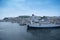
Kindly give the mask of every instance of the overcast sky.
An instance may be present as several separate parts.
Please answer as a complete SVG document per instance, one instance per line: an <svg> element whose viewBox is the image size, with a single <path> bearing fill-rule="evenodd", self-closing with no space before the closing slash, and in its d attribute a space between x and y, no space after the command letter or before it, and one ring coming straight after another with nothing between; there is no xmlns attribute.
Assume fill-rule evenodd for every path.
<svg viewBox="0 0 60 40"><path fill-rule="evenodd" d="M13 17L21 15L29 15L34 14L40 16L60 16L60 0L0 0L0 19L4 18L5 17Z"/></svg>

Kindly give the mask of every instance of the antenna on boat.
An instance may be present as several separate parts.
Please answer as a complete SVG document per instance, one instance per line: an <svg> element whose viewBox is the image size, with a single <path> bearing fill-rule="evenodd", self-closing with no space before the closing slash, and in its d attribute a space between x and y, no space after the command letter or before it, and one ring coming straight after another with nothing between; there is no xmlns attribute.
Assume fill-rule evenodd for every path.
<svg viewBox="0 0 60 40"><path fill-rule="evenodd" d="M34 16L34 14L31 15Z"/></svg>

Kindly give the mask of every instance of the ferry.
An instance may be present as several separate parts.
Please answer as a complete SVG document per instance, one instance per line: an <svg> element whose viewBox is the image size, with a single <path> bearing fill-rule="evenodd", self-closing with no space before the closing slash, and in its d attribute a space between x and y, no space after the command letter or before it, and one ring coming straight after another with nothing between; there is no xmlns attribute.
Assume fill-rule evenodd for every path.
<svg viewBox="0 0 60 40"><path fill-rule="evenodd" d="M56 22L51 22L49 18L41 18L37 16L36 16L33 14L32 13L31 19L30 23L31 21L31 23L27 25L27 29L34 28L59 28L60 26L60 25L56 24Z"/></svg>

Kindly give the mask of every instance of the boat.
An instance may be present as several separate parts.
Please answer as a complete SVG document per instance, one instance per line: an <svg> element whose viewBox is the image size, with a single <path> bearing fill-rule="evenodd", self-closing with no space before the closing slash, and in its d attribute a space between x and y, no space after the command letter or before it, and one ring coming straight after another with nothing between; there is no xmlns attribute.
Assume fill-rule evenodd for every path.
<svg viewBox="0 0 60 40"><path fill-rule="evenodd" d="M32 13L31 19L30 23L31 21L31 23L27 25L27 29L34 28L40 28L38 29L43 28L59 28L60 26L60 25L56 24L56 22L51 22L49 18L44 18L46 17L42 18L38 17L33 14Z"/></svg>

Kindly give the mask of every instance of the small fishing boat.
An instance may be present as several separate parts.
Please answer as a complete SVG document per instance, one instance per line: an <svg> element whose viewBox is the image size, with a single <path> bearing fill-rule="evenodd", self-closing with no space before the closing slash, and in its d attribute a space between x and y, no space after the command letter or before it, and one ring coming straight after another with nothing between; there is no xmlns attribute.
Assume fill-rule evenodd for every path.
<svg viewBox="0 0 60 40"><path fill-rule="evenodd" d="M40 18L36 16L33 14L32 15L31 20L31 24L28 24L27 27L28 29L33 28L59 28L60 26L60 25L56 24L56 22L53 22L52 24L52 22L47 19L49 18Z"/></svg>

